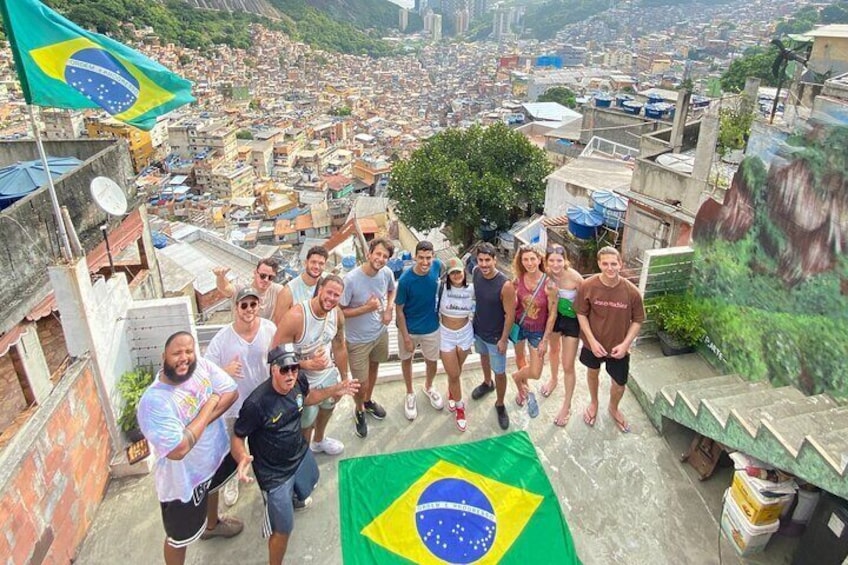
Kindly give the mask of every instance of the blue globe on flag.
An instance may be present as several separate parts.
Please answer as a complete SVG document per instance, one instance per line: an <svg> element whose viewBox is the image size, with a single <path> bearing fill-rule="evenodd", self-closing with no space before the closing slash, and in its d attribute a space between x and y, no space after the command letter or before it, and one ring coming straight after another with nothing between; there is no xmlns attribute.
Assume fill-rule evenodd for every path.
<svg viewBox="0 0 848 565"><path fill-rule="evenodd" d="M430 552L438 558L449 563L465 564L474 562L482 558L491 548L495 540L496 530L496 518L492 504L479 488L466 480L453 478L443 478L435 481L425 488L417 502L415 516L416 527L420 539Z"/></svg>
<svg viewBox="0 0 848 565"><path fill-rule="evenodd" d="M110 114L115 115L126 111L135 104L139 96L139 82L126 68L121 62L105 50L96 48L86 48L78 51L67 59L64 75L66 83L74 88L93 102L99 105Z"/></svg>

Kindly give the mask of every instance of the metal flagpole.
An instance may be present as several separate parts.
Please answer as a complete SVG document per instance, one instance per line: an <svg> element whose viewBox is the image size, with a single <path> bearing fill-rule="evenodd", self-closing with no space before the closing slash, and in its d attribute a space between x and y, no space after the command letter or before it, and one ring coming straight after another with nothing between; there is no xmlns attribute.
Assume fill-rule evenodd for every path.
<svg viewBox="0 0 848 565"><path fill-rule="evenodd" d="M68 237L63 220L47 158L42 142L32 105L27 105L28 112L31 120L31 127L40 157L47 179L48 190L53 210L53 214L57 225L61 251L64 259L70 261L73 256Z"/></svg>

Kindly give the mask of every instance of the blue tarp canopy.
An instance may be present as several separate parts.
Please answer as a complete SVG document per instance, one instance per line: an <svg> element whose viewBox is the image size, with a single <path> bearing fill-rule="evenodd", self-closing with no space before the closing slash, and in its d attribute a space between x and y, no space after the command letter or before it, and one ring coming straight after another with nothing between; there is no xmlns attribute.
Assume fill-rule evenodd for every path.
<svg viewBox="0 0 848 565"><path fill-rule="evenodd" d="M40 159L26 162L18 162L0 169L0 209L3 209L36 190L47 182L47 177ZM82 161L71 157L48 157L47 161L51 176L55 179L79 167Z"/></svg>

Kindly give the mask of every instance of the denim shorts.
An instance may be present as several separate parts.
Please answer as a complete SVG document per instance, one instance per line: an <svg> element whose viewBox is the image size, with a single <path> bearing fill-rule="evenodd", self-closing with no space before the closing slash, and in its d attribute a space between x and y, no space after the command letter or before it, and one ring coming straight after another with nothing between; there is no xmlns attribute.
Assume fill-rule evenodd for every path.
<svg viewBox="0 0 848 565"><path fill-rule="evenodd" d="M532 348L538 348L539 344L544 336L544 331L529 331L519 326L518 342L519 341L527 340Z"/></svg>
<svg viewBox="0 0 848 565"><path fill-rule="evenodd" d="M492 344L485 341L479 336L475 335L475 348L478 354L483 355L488 355L490 359L490 365L493 372L497 375L506 375L506 355L499 352L496 344Z"/></svg>
<svg viewBox="0 0 848 565"><path fill-rule="evenodd" d="M263 530L264 537L270 537L271 533L289 534L293 529L293 495L302 501L309 496L318 482L319 472L317 465L310 449L306 449L306 454L295 473L288 480L268 491L262 491L263 500L265 504L265 512Z"/></svg>

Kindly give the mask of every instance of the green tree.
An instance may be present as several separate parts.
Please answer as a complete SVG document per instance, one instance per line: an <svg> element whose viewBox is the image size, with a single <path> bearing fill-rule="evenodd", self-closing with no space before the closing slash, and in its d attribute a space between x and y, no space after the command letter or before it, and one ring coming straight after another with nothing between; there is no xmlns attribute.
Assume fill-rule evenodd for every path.
<svg viewBox="0 0 848 565"><path fill-rule="evenodd" d="M466 130L448 129L429 139L407 159L399 161L394 167L388 193L395 202L399 217L408 225L419 230L427 230L446 224L451 227L453 239L468 246L473 240L476 229L485 221L504 226L541 208L544 202L545 180L552 168L543 151L532 144L522 135L501 123L485 128L476 125Z"/></svg>
<svg viewBox="0 0 848 565"><path fill-rule="evenodd" d="M236 132L236 138L242 140L252 140L254 139L253 135L250 130L246 129L243 129Z"/></svg>
<svg viewBox="0 0 848 565"><path fill-rule="evenodd" d="M329 115L342 117L346 116L350 116L352 112L351 108L347 106L340 106L342 107L331 108L328 112Z"/></svg>
<svg viewBox="0 0 848 565"><path fill-rule="evenodd" d="M750 77L760 78L762 86L776 86L777 79L772 73L772 66L779 53L776 47L771 46L767 48L759 47L748 48L742 56L732 62L721 78L721 88L727 92L741 92L744 88L746 79Z"/></svg>
<svg viewBox="0 0 848 565"><path fill-rule="evenodd" d="M577 104L575 94L569 88L558 86L547 90L537 98L538 102L556 102L568 108L575 108Z"/></svg>
<svg viewBox="0 0 848 565"><path fill-rule="evenodd" d="M721 108L719 111L719 131L717 145L717 149L720 155L724 156L731 151L737 149L743 149L747 141L753 121L753 114L750 110L752 106L749 101L748 103L740 103L738 108Z"/></svg>

